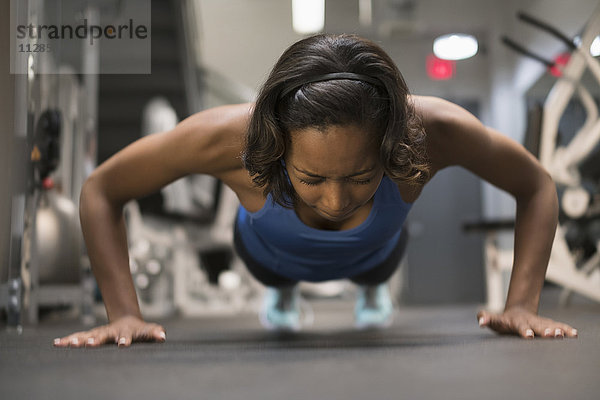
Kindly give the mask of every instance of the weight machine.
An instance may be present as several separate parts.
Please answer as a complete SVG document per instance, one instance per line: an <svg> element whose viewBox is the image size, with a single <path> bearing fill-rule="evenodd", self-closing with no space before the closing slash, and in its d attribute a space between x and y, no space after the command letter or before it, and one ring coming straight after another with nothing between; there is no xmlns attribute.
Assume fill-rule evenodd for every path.
<svg viewBox="0 0 600 400"><path fill-rule="evenodd" d="M559 69L560 74L538 113L530 118L526 141L528 149L536 156L551 175L557 185L560 201L559 223L556 232L547 272L546 279L563 287L560 303L566 305L574 292L596 301L600 302L600 164L600 120L596 103L589 91L581 82L584 71L589 70L596 82L600 84L600 62L590 54L590 45L600 33L600 5L591 16L583 31L579 40L573 40L550 25L524 13L517 13L520 20L550 34L565 44L570 52L570 58L564 67L526 49L508 37L502 37L502 42L517 52L543 63L546 67ZM507 284L506 279L512 268L513 250L501 250L498 244L498 231L514 228L514 221L484 221L463 225L466 231L478 230L486 233L485 251L486 257L487 307L493 310L502 310L505 300ZM586 120L567 145L559 145L558 139L559 122L573 96L578 97L586 112Z"/></svg>
<svg viewBox="0 0 600 400"><path fill-rule="evenodd" d="M0 285L0 305L6 307L8 331L22 332L22 320L25 315L29 324L37 324L42 306L67 306L78 307L82 324L94 325L93 302L94 281L83 244L77 209L80 190L84 180L95 166L96 122L98 66L94 62L84 63L82 76L77 73L58 51L43 58L39 53L15 55L16 90L15 95L15 132L11 141L14 149L12 194L11 232L8 262L8 282ZM25 25L34 24L42 18L58 18L61 11L50 7L44 2L23 1L13 3L15 20ZM99 50L86 47L72 54L75 60L96 60ZM97 7L89 5L80 9L89 21L96 21L99 16Z"/></svg>

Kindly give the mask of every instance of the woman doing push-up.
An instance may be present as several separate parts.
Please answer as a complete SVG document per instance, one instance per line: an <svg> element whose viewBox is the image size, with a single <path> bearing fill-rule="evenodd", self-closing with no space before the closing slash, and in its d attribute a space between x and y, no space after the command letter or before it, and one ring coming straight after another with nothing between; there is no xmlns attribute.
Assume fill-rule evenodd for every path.
<svg viewBox="0 0 600 400"><path fill-rule="evenodd" d="M316 35L293 44L281 56L260 91L255 103L224 106L203 111L187 118L170 131L143 138L125 148L98 167L84 183L80 205L81 223L90 259L107 311L109 324L55 340L57 346L94 346L115 342L125 346L137 341L165 341L165 327L142 320L130 271L123 207L129 201L151 193L187 174L210 174L235 191L241 204L235 221L234 243L237 251L252 275L267 287L259 319L272 329L300 330L298 282L349 279L358 286L354 315L357 327L382 327L391 323L394 309L387 283L399 264L407 239L403 223L423 188L442 168L459 165L514 196L517 206L514 263L506 305L503 313L478 312L478 323L502 334L515 334L524 338L578 336L573 327L536 315L558 219L558 204L555 184L536 159L520 145L485 125L461 107L437 98L410 95L406 83L390 57L376 43L351 35Z"/></svg>

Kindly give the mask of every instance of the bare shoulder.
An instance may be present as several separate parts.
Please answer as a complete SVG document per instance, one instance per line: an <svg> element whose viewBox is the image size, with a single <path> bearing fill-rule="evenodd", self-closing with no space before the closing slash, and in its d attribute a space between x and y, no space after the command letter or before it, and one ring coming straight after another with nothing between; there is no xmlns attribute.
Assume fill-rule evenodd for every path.
<svg viewBox="0 0 600 400"><path fill-rule="evenodd" d="M422 120L426 133L427 150L430 161L434 170L436 171L455 164L454 151L467 137L456 133L477 130L482 131L486 130L479 120L465 109L451 102L437 97L427 96L411 96L415 106L415 110Z"/></svg>
<svg viewBox="0 0 600 400"><path fill-rule="evenodd" d="M495 186L515 196L525 195L530 197L531 193L552 178L533 155L526 150L524 146L505 134L485 125L469 112L461 107L445 100L428 97L416 97L415 106L422 117L427 131L428 150L433 161L442 167L457 165L466 169Z"/></svg>
<svg viewBox="0 0 600 400"><path fill-rule="evenodd" d="M185 164L189 166L187 173L202 173L220 177L219 175L241 168L241 160L240 156L253 105L252 103L221 106L197 113L184 120L169 134L173 136L172 140L181 141L183 154L191 159Z"/></svg>
<svg viewBox="0 0 600 400"><path fill-rule="evenodd" d="M455 148L459 145L460 140L456 141L452 126L456 124L460 124L460 120L475 118L459 106L440 98L429 96L420 96L412 95L410 98L414 105L415 111L422 122L426 135L426 150L430 168L430 176L428 181L431 181L437 172L447 167L455 164L456 156ZM403 200L412 204L419 197L426 183L422 186L413 186L402 183L397 183Z"/></svg>
<svg viewBox="0 0 600 400"><path fill-rule="evenodd" d="M108 197L123 204L130 199L142 197L155 191L181 177L195 173L212 175L218 178L222 175L234 170L243 170L240 155L242 149L244 136L249 120L252 104L242 104L213 108L193 115L181 122L172 130L147 136L138 140L121 150L99 166L87 180L88 186L100 187Z"/></svg>
<svg viewBox="0 0 600 400"><path fill-rule="evenodd" d="M433 123L440 120L445 115L450 112L451 113L453 108L458 106L448 101L438 97L430 96L424 96L412 95L411 98L417 112L422 119L424 123L432 124Z"/></svg>

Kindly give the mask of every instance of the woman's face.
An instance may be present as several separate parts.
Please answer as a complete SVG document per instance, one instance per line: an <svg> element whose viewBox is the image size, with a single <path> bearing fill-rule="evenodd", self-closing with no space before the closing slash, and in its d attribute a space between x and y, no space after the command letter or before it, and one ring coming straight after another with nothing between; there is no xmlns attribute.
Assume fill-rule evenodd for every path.
<svg viewBox="0 0 600 400"><path fill-rule="evenodd" d="M361 128L353 125L345 126L334 126L327 127L324 131L313 128L308 128L291 132L291 143L286 156L286 166L291 183L300 199L320 216L330 221L340 222L348 218L371 199L377 190L383 175L383 170L378 155L378 145L369 139L373 136Z"/></svg>

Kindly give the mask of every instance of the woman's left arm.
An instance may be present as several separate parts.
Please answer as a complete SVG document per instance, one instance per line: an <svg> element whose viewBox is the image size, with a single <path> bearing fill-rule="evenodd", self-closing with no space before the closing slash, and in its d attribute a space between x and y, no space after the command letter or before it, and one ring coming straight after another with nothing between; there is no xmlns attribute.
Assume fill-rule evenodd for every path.
<svg viewBox="0 0 600 400"><path fill-rule="evenodd" d="M428 137L437 164L445 166L460 165L499 188L512 194L516 201L516 215L513 266L505 309L501 315L480 310L478 317L480 326L486 326L500 333L517 334L525 338L540 337L577 337L577 331L570 326L537 315L540 296L543 285L558 221L558 201L554 182L548 173L535 158L521 145L497 131L485 126L476 118L461 107L439 99L431 100L437 104L428 115L429 120Z"/></svg>

